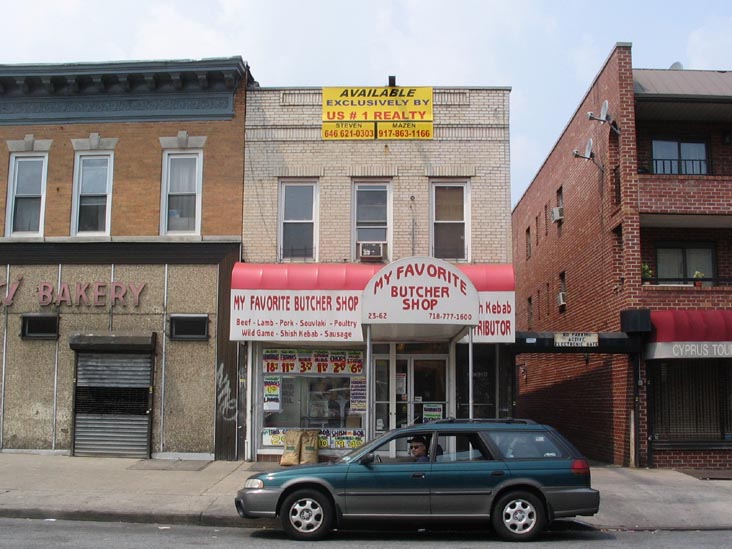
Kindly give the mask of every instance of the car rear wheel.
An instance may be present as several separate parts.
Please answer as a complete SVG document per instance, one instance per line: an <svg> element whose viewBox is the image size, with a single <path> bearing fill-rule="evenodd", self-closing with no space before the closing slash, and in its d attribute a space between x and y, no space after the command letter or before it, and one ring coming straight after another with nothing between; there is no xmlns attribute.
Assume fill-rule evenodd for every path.
<svg viewBox="0 0 732 549"><path fill-rule="evenodd" d="M319 491L307 489L295 491L284 500L281 510L281 520L285 531L292 538L298 540L319 540L326 536L331 527L333 519L333 507L328 497Z"/></svg>
<svg viewBox="0 0 732 549"><path fill-rule="evenodd" d="M514 541L526 541L535 539L546 526L546 516L543 504L538 497L529 492L523 491L512 491L502 496L495 504L492 515L492 524L498 536L505 540Z"/></svg>

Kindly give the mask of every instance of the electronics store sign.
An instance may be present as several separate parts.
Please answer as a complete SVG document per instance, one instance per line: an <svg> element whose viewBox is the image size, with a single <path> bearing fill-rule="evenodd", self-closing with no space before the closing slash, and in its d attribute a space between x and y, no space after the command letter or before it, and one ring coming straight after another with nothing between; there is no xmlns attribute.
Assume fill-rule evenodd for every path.
<svg viewBox="0 0 732 549"><path fill-rule="evenodd" d="M653 343L646 346L645 359L696 359L719 358L728 358L732 357L732 342L675 342Z"/></svg>

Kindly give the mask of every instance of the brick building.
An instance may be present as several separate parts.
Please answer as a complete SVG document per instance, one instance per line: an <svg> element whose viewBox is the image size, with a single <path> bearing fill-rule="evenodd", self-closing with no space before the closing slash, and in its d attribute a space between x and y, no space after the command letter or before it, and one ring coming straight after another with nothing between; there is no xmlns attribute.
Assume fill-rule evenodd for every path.
<svg viewBox="0 0 732 549"><path fill-rule="evenodd" d="M319 430L321 455L335 456L343 449L399 425L450 416L503 417L512 415L513 366L506 345L513 341L513 273L511 269L508 88L413 88L391 86L383 88L251 88L247 99L242 260L234 269L232 337L247 343L248 385L247 457L274 460L282 453L283 435L291 428ZM412 116L398 109L366 113L370 105L394 105L398 102L383 97L423 97L415 100L430 107L418 115L428 122L387 124L377 121ZM438 313L457 322L417 320L405 303L420 307L443 301L451 312ZM414 286L391 287L391 294L379 296L378 289L412 270ZM468 326L477 325L472 363L464 335ZM329 112L328 105L343 105L344 101L326 98L335 93L347 103L364 108ZM425 270L441 280L435 289L413 272ZM339 124L328 120L352 120L357 117L365 122ZM446 280L463 283L463 296ZM473 296L461 310L461 297Z"/></svg>
<svg viewBox="0 0 732 549"><path fill-rule="evenodd" d="M721 71L649 70L632 68L631 44L618 43L607 60L512 215L518 329L524 332L517 340L518 415L525 415L557 426L591 458L619 464L670 467L730 467L732 463L732 339L730 230L732 217L731 74ZM543 342L541 353L532 353L527 340Z"/></svg>
<svg viewBox="0 0 732 549"><path fill-rule="evenodd" d="M240 254L242 221L243 139L246 89L251 80L246 63L238 57L210 60L46 65L0 65L0 362L0 448L89 455L237 457L238 348L228 337L230 273Z"/></svg>

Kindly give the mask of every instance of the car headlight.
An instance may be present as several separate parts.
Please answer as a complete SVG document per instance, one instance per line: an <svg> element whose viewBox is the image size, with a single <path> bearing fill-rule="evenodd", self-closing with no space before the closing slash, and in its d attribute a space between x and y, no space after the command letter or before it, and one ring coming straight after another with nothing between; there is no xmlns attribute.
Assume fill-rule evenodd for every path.
<svg viewBox="0 0 732 549"><path fill-rule="evenodd" d="M246 480L245 484L245 488L250 489L261 489L264 487L264 483L261 479L251 478Z"/></svg>

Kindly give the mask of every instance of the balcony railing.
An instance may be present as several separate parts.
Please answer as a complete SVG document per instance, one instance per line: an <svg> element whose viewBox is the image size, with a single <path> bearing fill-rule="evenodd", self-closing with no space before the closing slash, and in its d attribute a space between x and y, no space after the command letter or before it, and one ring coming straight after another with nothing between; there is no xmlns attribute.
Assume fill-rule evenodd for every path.
<svg viewBox="0 0 732 549"><path fill-rule="evenodd" d="M705 287L711 287L732 286L732 278L715 277L715 278L710 277L698 278L689 277L683 278L671 278L649 277L643 277L641 282L656 285L674 285L693 286L699 284Z"/></svg>
<svg viewBox="0 0 732 549"><path fill-rule="evenodd" d="M695 159L691 160L681 159L652 159L652 174L659 174L708 175L708 161L705 159Z"/></svg>

